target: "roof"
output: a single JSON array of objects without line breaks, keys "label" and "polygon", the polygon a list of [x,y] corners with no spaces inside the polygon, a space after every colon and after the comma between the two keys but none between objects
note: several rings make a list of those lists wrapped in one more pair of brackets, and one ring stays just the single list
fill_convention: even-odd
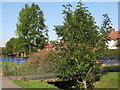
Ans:
[{"label": "roof", "polygon": [[112,31],[109,36],[111,39],[120,39],[120,31]]}]

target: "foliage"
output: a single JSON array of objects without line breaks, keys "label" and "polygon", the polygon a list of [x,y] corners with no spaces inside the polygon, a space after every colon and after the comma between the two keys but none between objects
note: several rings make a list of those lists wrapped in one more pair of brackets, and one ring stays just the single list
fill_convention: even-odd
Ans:
[{"label": "foliage", "polygon": [[0,47],[0,57],[1,57],[5,56],[3,55],[3,51],[4,47]]},{"label": "foliage", "polygon": [[7,54],[7,55],[12,53],[16,51],[15,50],[14,43],[16,42],[16,38],[11,38],[6,44],[6,48],[3,49],[3,54]]},{"label": "foliage", "polygon": [[14,48],[15,52],[23,52],[23,50],[27,51],[28,50],[28,46],[25,39],[21,37],[18,37],[18,39],[17,37],[13,47],[15,48],[15,50]]},{"label": "foliage", "polygon": [[95,84],[95,88],[118,88],[118,84],[120,83],[119,81],[118,74],[120,74],[120,72],[110,72],[112,73],[108,73],[102,76],[100,80],[101,81],[96,82]]},{"label": "foliage", "polygon": [[[24,81],[26,82],[17,80],[12,80],[13,82],[20,86],[24,88],[56,88],[58,88],[53,85],[49,84],[46,82],[42,82],[38,80],[34,80]],[[32,90],[33,89],[31,89],[31,90]]]},{"label": "foliage", "polygon": [[120,49],[107,49],[104,54],[104,56],[119,56],[120,55],[119,51],[120,53]]},{"label": "foliage", "polygon": [[2,55],[0,56],[6,56],[8,51],[6,51],[6,47],[2,47]]},{"label": "foliage", "polygon": [[0,56],[2,53],[2,47],[0,47]]},{"label": "foliage", "polygon": [[117,39],[117,43],[116,46],[119,47],[120,47],[120,39]]},{"label": "foliage", "polygon": [[24,8],[22,8],[22,9],[19,13],[19,15],[18,20],[19,20],[16,26],[17,26],[17,28],[16,33],[19,38],[22,38],[23,42],[22,44],[25,45],[23,44],[27,45],[27,46],[26,50],[28,47],[29,52],[32,52],[32,47],[38,47],[43,48],[44,46],[47,42],[48,38],[47,39],[48,35],[47,32],[49,31],[46,29],[46,25],[43,23],[45,22],[44,15],[42,11],[39,7],[39,6],[34,4],[33,2],[31,6],[28,6],[28,4],[25,4]]},{"label": "foliage", "polygon": [[4,76],[5,74],[6,76],[5,72],[7,72],[7,75],[15,75],[15,67],[18,67],[22,64],[18,63],[8,62],[2,62],[2,67],[4,68],[2,68]]},{"label": "foliage", "polygon": [[51,68],[49,66],[49,61],[50,63],[49,59],[50,61],[49,55],[53,53],[55,53],[55,51],[49,50],[51,51],[47,51],[35,53],[31,54],[29,58],[29,61],[27,61],[21,64],[21,66],[19,66],[18,71],[20,72],[17,72],[21,75],[25,75],[26,73],[26,75],[31,74],[40,74],[47,73],[51,71]]},{"label": "foliage", "polygon": [[3,55],[8,56],[10,54],[17,52],[23,52],[23,50],[27,50],[26,51],[28,50],[28,46],[26,42],[25,44],[25,38],[24,40],[21,36],[21,38],[12,38],[6,43],[6,47],[5,47],[2,49]]},{"label": "foliage", "polygon": [[94,18],[92,17],[90,12],[85,8],[81,2],[78,2],[77,8],[73,11],[71,10],[72,6],[71,4],[65,5],[62,6],[66,9],[64,11],[63,9],[64,19],[63,25],[55,26],[55,30],[58,36],[62,38],[61,41],[63,41],[63,43],[69,43],[66,45],[62,44],[59,46],[60,50],[60,51],[55,57],[55,61],[57,68],[55,69],[58,74],[59,72],[60,78],[69,80],[75,79],[77,82],[79,87],[81,85],[85,88],[91,88],[93,87],[93,83],[95,80],[96,72],[100,71],[99,70],[99,65],[93,60],[96,60],[96,58],[102,56],[103,54],[103,52],[106,48],[105,42],[107,39],[107,37],[105,37],[109,34],[110,26],[110,19],[107,14],[104,14],[104,20],[102,24],[101,28],[99,28],[95,25]]},{"label": "foliage", "polygon": [[47,35],[48,30],[46,29],[46,25],[44,24],[45,18],[44,20],[44,15],[42,11],[43,10],[40,10],[39,6],[34,4],[34,3],[30,6],[29,7],[26,3],[25,6],[25,7],[20,11],[18,19],[19,20],[16,26],[17,26],[16,35],[17,33],[18,38],[12,38],[6,43],[6,47],[4,48],[3,49],[3,55],[7,55],[15,52],[23,52],[23,50],[27,51],[27,53],[31,53],[32,52],[37,51],[38,48],[43,48],[47,42],[48,38],[48,33]]}]

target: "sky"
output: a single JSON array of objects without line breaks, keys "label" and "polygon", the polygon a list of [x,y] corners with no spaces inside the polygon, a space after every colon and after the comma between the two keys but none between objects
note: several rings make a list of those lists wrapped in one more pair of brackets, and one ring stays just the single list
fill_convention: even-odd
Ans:
[{"label": "sky", "polygon": [[[0,47],[6,46],[5,45],[5,43],[13,37],[17,37],[15,33],[16,27],[17,22],[18,24],[18,19],[20,10],[23,8],[26,3],[30,5],[31,5],[32,2],[0,2],[0,12],[0,17],[2,17],[0,24],[2,24],[0,32]],[[35,4],[38,4],[41,9],[42,10],[44,14],[44,18],[46,19],[45,24],[46,24],[49,31],[49,39],[51,40],[55,40],[57,39],[57,35],[56,34],[53,30],[54,29],[54,25],[60,25],[62,24],[64,20],[63,19],[62,10],[64,10],[65,9],[61,6],[69,3],[67,2],[35,2]],[[103,17],[102,15],[106,13],[109,14],[110,17],[114,28],[117,30],[118,30],[118,2],[84,2],[85,5],[84,6],[88,7],[89,12],[91,12],[93,17],[95,18],[95,20],[96,24],[100,26],[100,25],[102,21]],[[69,2],[73,5],[73,9],[74,11],[76,4],[77,6],[77,2]]]}]

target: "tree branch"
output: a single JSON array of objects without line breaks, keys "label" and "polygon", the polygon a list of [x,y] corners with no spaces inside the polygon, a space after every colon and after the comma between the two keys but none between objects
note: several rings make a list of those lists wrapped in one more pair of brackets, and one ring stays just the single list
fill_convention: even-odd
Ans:
[{"label": "tree branch", "polygon": [[100,42],[101,38],[100,38],[97,43],[96,42],[94,49],[93,47],[93,51],[94,53],[96,49],[99,42]]},{"label": "tree branch", "polygon": [[90,68],[88,72],[89,74],[91,72],[92,68]]},{"label": "tree branch", "polygon": [[83,85],[83,82],[81,82],[77,79],[76,81],[79,83],[82,83]]}]

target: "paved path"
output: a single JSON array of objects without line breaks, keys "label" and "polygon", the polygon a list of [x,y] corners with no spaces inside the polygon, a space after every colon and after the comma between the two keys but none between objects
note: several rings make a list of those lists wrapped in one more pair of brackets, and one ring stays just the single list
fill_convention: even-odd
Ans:
[{"label": "paved path", "polygon": [[2,77],[0,77],[0,90],[2,90]]},{"label": "paved path", "polygon": [[12,82],[12,80],[8,77],[0,77],[0,81],[2,81],[2,88],[21,88],[21,87]]}]

